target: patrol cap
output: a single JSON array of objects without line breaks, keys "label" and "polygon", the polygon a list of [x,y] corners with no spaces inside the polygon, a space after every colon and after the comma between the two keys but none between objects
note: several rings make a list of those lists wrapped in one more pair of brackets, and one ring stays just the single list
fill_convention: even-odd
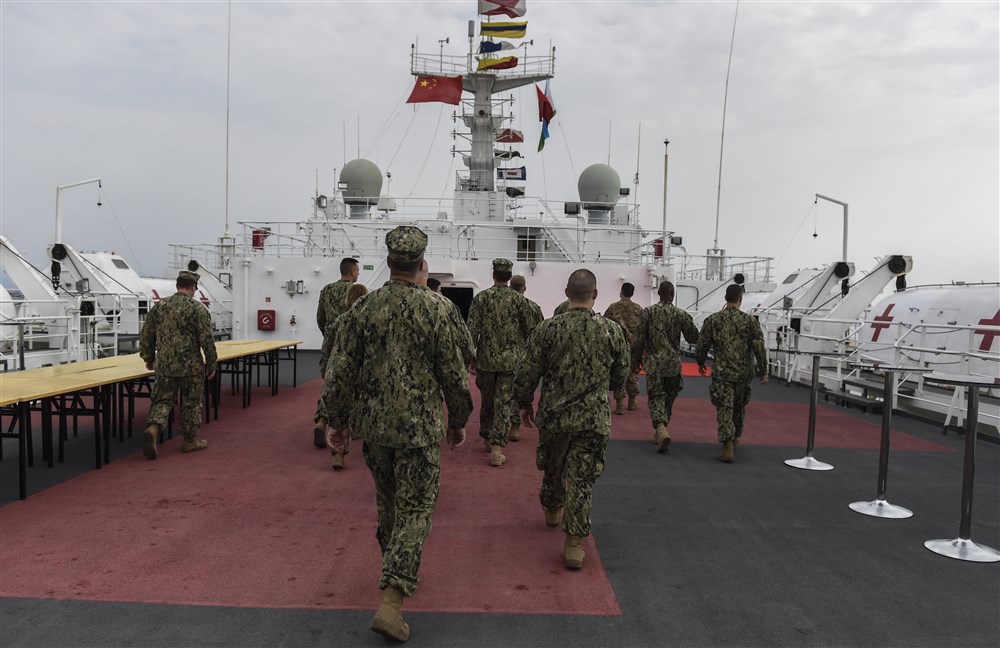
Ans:
[{"label": "patrol cap", "polygon": [[385,241],[388,251],[388,256],[391,260],[399,262],[414,262],[422,259],[427,243],[427,237],[419,228],[411,226],[398,226],[386,234]]},{"label": "patrol cap", "polygon": [[192,281],[198,283],[200,279],[200,274],[185,270],[179,272],[177,279],[179,281],[185,280],[188,281]]},{"label": "patrol cap", "polygon": [[513,264],[511,260],[504,258],[495,258],[492,263],[494,271],[503,272],[511,272],[512,270]]}]

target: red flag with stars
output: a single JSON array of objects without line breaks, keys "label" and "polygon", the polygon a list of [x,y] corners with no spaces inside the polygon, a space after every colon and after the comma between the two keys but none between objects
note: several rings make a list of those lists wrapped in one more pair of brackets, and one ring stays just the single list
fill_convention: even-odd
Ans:
[{"label": "red flag with stars", "polygon": [[429,76],[418,76],[415,86],[406,103],[439,102],[456,105],[460,103],[463,89],[462,76],[449,77]]}]

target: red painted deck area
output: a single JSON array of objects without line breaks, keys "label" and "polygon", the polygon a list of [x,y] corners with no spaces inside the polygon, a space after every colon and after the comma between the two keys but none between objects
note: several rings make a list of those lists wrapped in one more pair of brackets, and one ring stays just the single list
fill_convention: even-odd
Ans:
[{"label": "red painted deck area", "polygon": [[[379,553],[374,537],[375,518],[373,484],[356,445],[344,472],[330,471],[328,453],[311,446],[311,416],[321,384],[317,379],[296,389],[283,389],[275,399],[258,389],[251,409],[241,410],[234,398],[224,398],[221,419],[202,428],[211,446],[204,452],[182,456],[177,438],[161,446],[159,459],[150,463],[137,451],[128,457],[0,509],[1,596],[276,608],[371,609],[378,604]],[[621,612],[592,537],[586,540],[587,563],[579,573],[562,567],[562,532],[545,527],[537,497],[540,474],[534,467],[535,430],[525,431],[523,440],[507,447],[508,464],[500,469],[487,467],[474,416],[469,426],[469,443],[455,451],[443,450],[441,495],[421,567],[421,589],[407,603],[407,610],[426,611],[617,615]],[[808,406],[751,402],[744,443],[804,447]],[[878,449],[879,427],[824,406],[818,416],[816,447]],[[672,454],[685,452],[685,443],[715,443],[715,411],[707,400],[681,397],[675,407]],[[639,410],[613,417],[613,439],[649,442],[651,431],[645,398],[639,398]],[[943,451],[948,448],[894,431],[893,450]]]}]

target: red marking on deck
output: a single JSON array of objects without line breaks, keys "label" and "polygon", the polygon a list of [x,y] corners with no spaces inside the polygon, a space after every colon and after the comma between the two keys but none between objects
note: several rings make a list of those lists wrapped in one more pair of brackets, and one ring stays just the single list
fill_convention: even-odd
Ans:
[{"label": "red marking on deck", "polygon": [[[273,400],[264,388],[255,390],[252,407],[243,411],[224,388],[220,419],[201,428],[210,448],[197,454],[180,454],[178,437],[161,445],[158,460],[148,461],[138,452],[140,440],[133,439],[137,453],[1,509],[0,596],[245,607],[374,610],[379,602],[380,553],[374,536],[376,519],[373,482],[356,441],[347,459],[347,469],[334,474],[329,452],[312,448],[311,416],[322,384],[316,379],[296,389],[283,388]],[[406,611],[426,611],[596,615],[622,614],[593,537],[585,539],[586,565],[574,573],[562,566],[563,531],[546,527],[537,492],[541,477],[534,460],[537,432],[529,430],[505,451],[509,462],[501,469],[491,468],[478,436],[477,411],[468,427],[469,441],[455,451],[442,450],[442,487],[420,570],[421,587],[406,603]],[[140,431],[145,409],[136,417]]]},{"label": "red marking on deck", "polygon": [[[976,329],[973,333],[984,336],[979,348],[979,351],[988,352],[992,345],[993,341],[1000,333],[997,329]],[[996,327],[1000,325],[1000,311],[999,309],[992,319],[981,319],[977,324]]]},{"label": "red marking on deck", "polygon": [[875,317],[871,325],[873,330],[872,338],[871,342],[877,342],[882,330],[889,327],[894,318],[889,315],[895,304],[889,304],[882,315]]}]

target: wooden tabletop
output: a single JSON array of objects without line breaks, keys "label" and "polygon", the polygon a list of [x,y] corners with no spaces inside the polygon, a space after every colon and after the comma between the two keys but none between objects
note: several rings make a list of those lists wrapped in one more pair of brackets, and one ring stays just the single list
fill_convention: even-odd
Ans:
[{"label": "wooden tabletop", "polygon": [[[137,353],[22,371],[0,373],[0,406],[5,406],[136,379],[151,376],[155,372],[149,371]],[[299,345],[302,341],[278,340],[229,340],[216,343],[218,359],[224,361],[258,353],[262,353]]]}]

